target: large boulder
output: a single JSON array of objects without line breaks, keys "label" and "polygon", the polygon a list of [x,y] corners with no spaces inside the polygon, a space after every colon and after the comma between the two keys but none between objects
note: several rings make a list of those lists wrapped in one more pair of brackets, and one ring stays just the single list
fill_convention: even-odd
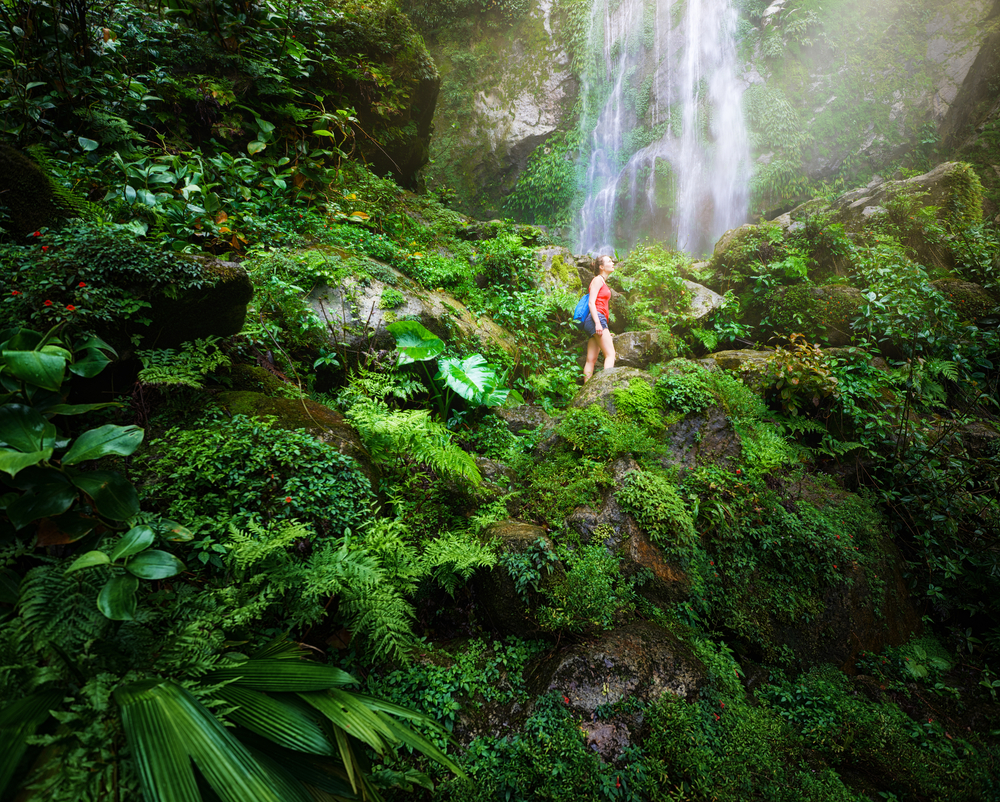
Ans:
[{"label": "large boulder", "polygon": [[[593,641],[569,646],[541,663],[533,674],[532,689],[537,694],[555,692],[561,695],[567,707],[582,720],[581,729],[590,747],[608,761],[618,759],[627,746],[640,744],[645,733],[641,712],[614,712],[614,704],[629,702],[652,703],[665,693],[687,700],[695,700],[706,681],[706,670],[689,648],[671,631],[648,622],[635,622],[602,635]],[[625,711],[634,708],[624,705]]]},{"label": "large boulder", "polygon": [[311,308],[324,323],[331,341],[349,351],[390,350],[395,347],[395,340],[385,327],[396,320],[415,319],[441,339],[454,339],[476,350],[503,350],[513,355],[515,348],[512,337],[489,318],[474,316],[461,302],[444,292],[424,289],[398,270],[380,263],[377,277],[347,276],[337,287],[322,283],[313,288],[306,300]]},{"label": "large boulder", "polygon": [[52,225],[62,217],[90,217],[95,207],[75,195],[55,181],[27,155],[7,144],[0,143],[0,209],[6,213],[0,215],[0,227],[19,239],[38,229]]},{"label": "large boulder", "polygon": [[585,408],[595,404],[599,405],[612,416],[616,414],[617,410],[614,398],[614,389],[627,389],[633,380],[637,379],[647,382],[651,387],[656,382],[651,375],[641,370],[625,367],[616,367],[610,370],[600,370],[595,372],[591,379],[580,388],[571,404],[572,408]]},{"label": "large boulder", "polygon": [[217,393],[214,401],[230,414],[259,418],[274,417],[276,428],[290,430],[306,430],[322,442],[334,448],[342,454],[354,458],[370,480],[375,478],[370,458],[357,432],[340,413],[307,398],[294,399],[270,396],[264,393],[247,390],[234,390]]},{"label": "large boulder", "polygon": [[[541,591],[530,586],[519,587],[518,579],[506,564],[505,555],[529,555],[541,542],[550,551],[553,544],[544,528],[519,521],[507,520],[492,525],[484,533],[484,539],[495,544],[501,558],[491,570],[478,572],[472,580],[472,590],[486,624],[501,634],[525,637],[543,634],[534,611],[545,601]],[[543,584],[565,574],[562,564],[555,564],[550,572],[542,577]]]},{"label": "large boulder", "polygon": [[617,496],[627,474],[640,468],[631,458],[621,458],[612,465],[611,473],[615,486],[607,493],[599,510],[581,506],[566,518],[566,527],[580,536],[581,542],[589,543],[598,538],[611,553],[619,558],[623,578],[629,579],[641,577],[643,581],[636,591],[651,603],[664,607],[687,598],[691,582],[681,567],[668,561],[660,548],[652,542],[647,534],[637,522],[621,508]]},{"label": "large boulder", "polygon": [[207,280],[201,288],[185,290],[175,298],[161,293],[152,298],[149,315],[153,320],[143,333],[144,347],[176,347],[181,343],[210,336],[227,337],[241,332],[246,316],[247,306],[253,297],[253,286],[245,269],[240,264],[203,256],[189,255],[180,257],[198,262]]}]

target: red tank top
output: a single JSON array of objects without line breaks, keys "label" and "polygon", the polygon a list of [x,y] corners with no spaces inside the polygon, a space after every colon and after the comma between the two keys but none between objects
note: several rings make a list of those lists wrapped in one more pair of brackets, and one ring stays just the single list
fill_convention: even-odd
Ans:
[{"label": "red tank top", "polygon": [[601,287],[598,292],[595,301],[595,307],[599,314],[603,314],[606,320],[610,320],[609,307],[609,303],[611,296],[611,292],[606,283],[602,281]]}]

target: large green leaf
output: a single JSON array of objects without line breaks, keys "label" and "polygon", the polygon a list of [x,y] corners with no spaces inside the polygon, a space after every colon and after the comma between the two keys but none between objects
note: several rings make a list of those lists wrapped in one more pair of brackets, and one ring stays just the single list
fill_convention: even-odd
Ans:
[{"label": "large green leaf", "polygon": [[114,561],[124,558],[132,557],[152,545],[155,540],[154,531],[148,526],[136,526],[124,534],[111,552],[110,559]]},{"label": "large green leaf", "polygon": [[100,611],[108,618],[112,620],[133,620],[137,609],[136,592],[138,588],[138,579],[130,574],[124,574],[112,578],[104,585],[98,595],[97,604]]},{"label": "large green leaf", "polygon": [[28,746],[28,738],[34,734],[37,727],[49,717],[49,711],[60,703],[63,697],[62,691],[48,690],[34,692],[11,703],[0,711],[0,786],[0,796],[4,796],[4,792]]},{"label": "large green leaf", "polygon": [[118,407],[122,405],[117,402],[99,402],[101,403],[77,404],[70,404],[60,403],[49,406],[42,409],[46,414],[53,415],[77,415],[100,409],[111,407]]},{"label": "large green leaf", "polygon": [[93,550],[85,553],[77,558],[64,572],[69,573],[85,568],[110,564],[111,560],[108,555],[103,552]]},{"label": "large green leaf", "polygon": [[56,480],[50,483],[35,485],[7,507],[6,512],[15,529],[21,529],[29,523],[42,518],[55,516],[66,511],[77,498],[77,491],[71,484]]},{"label": "large green leaf", "polygon": [[67,362],[64,357],[54,354],[48,354],[37,351],[19,351],[5,350],[0,355],[10,372],[17,378],[29,384],[46,389],[55,391],[60,389],[63,379]]},{"label": "large green leaf", "polygon": [[467,401],[475,403],[496,380],[496,373],[488,364],[483,356],[479,354],[474,354],[463,360],[455,358],[444,359],[439,362],[439,372],[435,379],[442,380],[455,392]]},{"label": "large green leaf", "polygon": [[280,787],[250,754],[189,691],[169,681],[123,686],[115,691],[115,697],[121,707],[123,723],[146,799],[150,802],[195,802],[201,799],[189,763],[193,760],[214,792],[225,802],[282,802],[284,796]]},{"label": "large green leaf", "polygon": [[144,431],[136,426],[120,426],[109,424],[85,432],[77,439],[62,460],[62,465],[72,465],[110,455],[128,456],[134,452],[142,442]]},{"label": "large green leaf", "polygon": [[184,563],[173,555],[163,551],[150,549],[139,554],[126,562],[125,569],[139,578],[150,580],[164,579],[176,575],[185,569]]},{"label": "large green leaf", "polygon": [[103,354],[96,350],[86,355],[83,359],[70,363],[69,370],[74,374],[86,378],[91,378],[99,374],[111,361]]},{"label": "large green leaf", "polygon": [[102,471],[93,472],[73,474],[71,478],[74,485],[91,497],[98,514],[117,521],[124,521],[139,513],[139,501],[137,492],[132,484],[116,472]]},{"label": "large green leaf", "polygon": [[335,726],[363,742],[380,754],[384,754],[396,740],[391,730],[380,715],[365,704],[356,694],[336,689],[330,689],[321,692],[299,693],[300,697],[324,716]]},{"label": "large green leaf", "polygon": [[282,692],[319,691],[357,682],[352,676],[338,668],[302,660],[295,661],[279,658],[250,659],[234,667],[217,669],[209,672],[202,678],[206,681],[213,683],[236,681],[243,687],[265,692],[271,691]]},{"label": "large green leaf", "polygon": [[414,362],[424,361],[435,358],[443,352],[445,345],[442,340],[416,321],[396,321],[385,328],[394,336],[399,354],[399,365],[404,365]]},{"label": "large green leaf", "polygon": [[272,696],[242,687],[237,684],[230,684],[218,690],[215,694],[235,707],[225,717],[234,723],[288,748],[319,755],[333,755],[333,749],[316,720],[303,713],[301,709]]},{"label": "large green leaf", "polygon": [[55,427],[40,413],[31,407],[20,404],[7,404],[0,408],[0,440],[12,448],[26,453],[37,452],[52,446],[56,435]]},{"label": "large green leaf", "polygon": [[4,448],[0,448],[0,471],[9,474],[12,478],[25,468],[36,465],[51,458],[54,450],[50,448],[26,453]]}]

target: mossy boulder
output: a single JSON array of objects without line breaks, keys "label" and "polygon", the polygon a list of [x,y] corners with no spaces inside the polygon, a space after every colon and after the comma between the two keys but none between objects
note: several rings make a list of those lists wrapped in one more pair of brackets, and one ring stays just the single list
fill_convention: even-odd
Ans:
[{"label": "mossy boulder", "polygon": [[568,249],[560,247],[539,248],[535,253],[538,261],[538,270],[536,276],[536,285],[547,291],[563,291],[577,297],[586,290],[581,281],[576,265],[576,258]]},{"label": "mossy boulder", "polygon": [[634,622],[601,635],[594,640],[566,647],[539,664],[533,672],[532,689],[536,695],[555,692],[562,696],[568,708],[582,721],[581,729],[590,749],[598,752],[605,760],[612,761],[619,758],[627,747],[640,744],[646,733],[641,712],[635,710],[634,702],[652,703],[665,693],[690,701],[695,700],[708,679],[706,669],[685,643],[669,630],[648,622]]},{"label": "mossy boulder", "polygon": [[373,350],[391,350],[395,348],[395,340],[385,327],[397,320],[417,320],[432,333],[445,340],[455,340],[473,350],[504,351],[512,355],[516,349],[510,334],[487,317],[474,316],[465,305],[447,293],[424,289],[398,270],[379,263],[379,278],[372,277],[362,280],[355,276],[346,276],[337,287],[322,283],[314,287],[306,299],[310,307],[325,324],[330,341],[340,349],[361,353]]},{"label": "mossy boulder", "polygon": [[16,237],[23,237],[38,229],[52,225],[62,218],[92,216],[93,206],[58,184],[34,161],[26,154],[6,144],[0,143],[0,210],[6,211],[6,217],[0,214],[0,227]]},{"label": "mossy boulder", "polygon": [[[863,303],[861,290],[845,284],[815,286],[801,284],[777,288],[768,294],[763,305],[749,307],[743,321],[757,328],[759,339],[768,340],[773,337],[786,338],[793,333],[803,333],[811,343],[823,339],[832,347],[847,346],[851,341],[853,321],[859,316]],[[766,319],[766,325],[761,326],[762,319]]]},{"label": "mossy boulder", "polygon": [[[356,461],[361,469],[370,480],[375,476],[370,459],[358,434],[340,413],[304,397],[295,399],[274,397],[247,389],[220,392],[216,397],[216,402],[231,415],[243,415],[256,418],[276,417],[275,427],[288,430],[305,430],[314,435],[317,439]],[[263,383],[269,383],[261,377]]]},{"label": "mossy boulder", "polygon": [[697,362],[710,369],[721,369],[737,374],[744,383],[752,387],[760,387],[765,380],[774,351],[768,350],[749,350],[744,349],[720,351],[716,352]]},{"label": "mossy boulder", "polygon": [[182,258],[198,262],[207,280],[202,287],[186,289],[176,297],[158,293],[151,300],[152,307],[149,312],[152,321],[143,333],[143,347],[175,347],[184,342],[210,336],[227,337],[238,333],[243,327],[248,305],[254,294],[253,286],[246,271],[240,264],[208,257],[189,255]]},{"label": "mossy boulder", "polygon": [[654,330],[632,331],[616,335],[613,339],[616,355],[616,367],[644,369],[661,362],[668,361],[678,356],[679,344],[669,331]]},{"label": "mossy boulder", "polygon": [[665,441],[670,453],[662,460],[664,467],[679,465],[687,470],[699,465],[712,464],[728,469],[734,469],[740,466],[743,454],[742,444],[730,418],[720,406],[713,405],[701,411],[687,415],[679,421],[668,426],[666,430]]},{"label": "mossy boulder", "polygon": [[637,379],[645,382],[652,387],[656,383],[650,374],[638,369],[618,366],[610,370],[597,370],[591,379],[580,388],[571,404],[573,408],[583,409],[596,404],[613,416],[618,412],[614,395],[615,390],[627,390],[631,382]]},{"label": "mossy boulder", "polygon": [[953,304],[962,319],[975,321],[990,316],[995,315],[1000,307],[1000,294],[988,291],[980,285],[954,278],[934,280],[931,284],[948,300]]},{"label": "mossy boulder", "polygon": [[610,470],[615,485],[604,497],[600,510],[581,506],[566,518],[566,527],[579,535],[583,543],[600,542],[613,554],[619,557],[623,579],[642,577],[643,581],[637,589],[638,593],[651,603],[665,607],[686,598],[690,590],[690,580],[681,567],[668,561],[662,550],[650,540],[649,536],[630,514],[624,511],[618,501],[618,492],[629,473],[640,468],[632,458],[623,458],[615,461]]},{"label": "mossy boulder", "polygon": [[[553,545],[543,527],[512,520],[495,523],[485,531],[483,536],[486,541],[494,543],[501,560],[489,571],[478,572],[471,581],[472,589],[477,605],[489,627],[502,634],[522,637],[542,635],[535,612],[544,601],[543,594],[529,587],[519,592],[516,578],[503,563],[503,555],[518,555],[531,552],[541,540],[550,551]],[[562,565],[558,564],[552,572],[542,578],[546,581],[552,581],[566,575]]]}]

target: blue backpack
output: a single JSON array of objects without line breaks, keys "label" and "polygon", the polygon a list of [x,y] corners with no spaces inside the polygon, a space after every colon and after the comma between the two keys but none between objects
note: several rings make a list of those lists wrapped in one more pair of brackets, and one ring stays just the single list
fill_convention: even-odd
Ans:
[{"label": "blue backpack", "polygon": [[574,321],[580,326],[582,327],[589,313],[589,292],[581,297],[574,310],[573,317]]}]

